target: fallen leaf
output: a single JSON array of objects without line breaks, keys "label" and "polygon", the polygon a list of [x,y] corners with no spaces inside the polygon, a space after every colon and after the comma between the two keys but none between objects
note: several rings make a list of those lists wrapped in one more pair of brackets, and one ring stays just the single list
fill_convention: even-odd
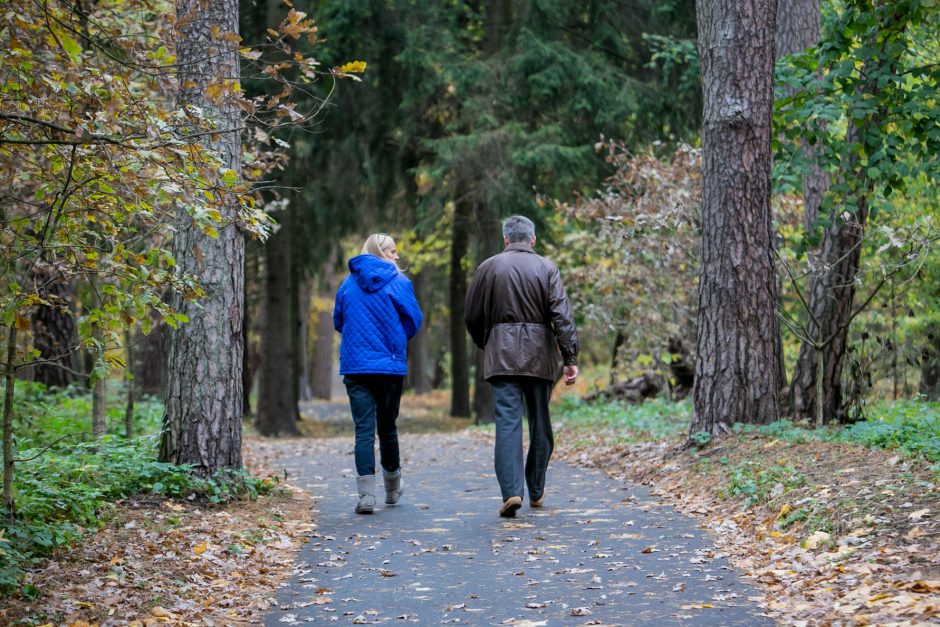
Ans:
[{"label": "fallen leaf", "polygon": [[929,508],[923,508],[925,509],[918,510],[913,512],[908,515],[908,519],[916,521],[920,520],[928,514],[929,514]]}]

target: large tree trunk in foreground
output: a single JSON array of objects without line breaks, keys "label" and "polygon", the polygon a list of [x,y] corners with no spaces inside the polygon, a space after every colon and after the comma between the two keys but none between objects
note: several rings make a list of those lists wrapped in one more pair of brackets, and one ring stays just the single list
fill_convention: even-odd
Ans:
[{"label": "large tree trunk in foreground", "polygon": [[735,422],[766,423],[778,419],[777,379],[778,355],[777,284],[772,255],[770,197],[771,125],[773,95],[775,0],[702,0],[697,4],[700,53],[704,96],[703,155],[702,258],[692,424],[690,432],[723,433]]},{"label": "large tree trunk in foreground", "polygon": [[297,434],[298,406],[296,392],[294,343],[296,339],[294,302],[292,287],[290,212],[289,208],[276,218],[280,221],[278,231],[270,236],[265,247],[264,287],[262,313],[260,381],[255,425],[262,435]]},{"label": "large tree trunk in foreground", "polygon": [[[199,303],[187,302],[178,296],[174,297],[173,307],[189,317],[189,321],[173,332],[169,350],[165,421],[159,456],[162,461],[194,465],[201,474],[211,474],[222,468],[241,468],[242,408],[244,238],[237,225],[238,215],[237,199],[222,192],[220,207],[224,224],[216,238],[209,237],[196,227],[185,211],[180,211],[174,242],[174,254],[179,272],[196,276],[206,293]],[[217,104],[207,97],[207,87],[220,77],[239,77],[238,45],[213,37],[211,28],[216,27],[223,33],[238,32],[238,4],[236,0],[177,0],[179,106],[197,106],[217,121],[218,134],[205,137],[208,145],[221,154],[225,165],[241,178],[240,115],[234,103]]]},{"label": "large tree trunk in foreground", "polygon": [[469,385],[469,369],[467,343],[467,333],[464,320],[464,301],[467,289],[467,276],[463,266],[463,261],[468,251],[470,222],[472,214],[472,207],[463,190],[459,189],[455,205],[450,264],[450,290],[449,294],[450,314],[451,385],[451,415],[461,417],[471,417]]}]

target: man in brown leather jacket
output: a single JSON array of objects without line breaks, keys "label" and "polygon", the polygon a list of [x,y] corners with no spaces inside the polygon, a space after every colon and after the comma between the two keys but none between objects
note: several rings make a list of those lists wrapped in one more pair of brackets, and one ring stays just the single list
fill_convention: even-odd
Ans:
[{"label": "man in brown leather jacket", "polygon": [[[577,332],[558,268],[533,250],[536,240],[533,221],[521,216],[511,216],[503,222],[504,251],[484,261],[476,270],[466,297],[465,321],[474,343],[484,350],[484,379],[492,385],[495,411],[495,468],[503,499],[500,516],[513,517],[522,504],[524,481],[528,488],[531,507],[541,507],[544,497],[546,471],[554,445],[549,413],[549,400],[557,375],[559,352],[564,364],[563,373],[566,385],[572,385],[578,377],[577,357],[579,350]],[[529,449],[524,468],[522,450],[522,414],[525,409],[529,428]]]}]

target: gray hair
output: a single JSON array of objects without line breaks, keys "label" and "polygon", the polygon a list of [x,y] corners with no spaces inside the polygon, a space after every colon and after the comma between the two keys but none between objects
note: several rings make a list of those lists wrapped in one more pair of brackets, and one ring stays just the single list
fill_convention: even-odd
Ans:
[{"label": "gray hair", "polygon": [[502,233],[509,243],[530,242],[535,236],[535,225],[529,218],[519,215],[513,215],[504,220],[502,226]]}]

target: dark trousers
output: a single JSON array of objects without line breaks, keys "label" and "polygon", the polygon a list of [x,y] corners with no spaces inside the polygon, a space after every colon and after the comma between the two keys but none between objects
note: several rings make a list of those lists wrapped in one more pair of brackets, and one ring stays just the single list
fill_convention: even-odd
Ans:
[{"label": "dark trousers", "polygon": [[[495,416],[495,469],[503,500],[513,496],[523,496],[523,477],[528,488],[530,500],[537,500],[543,496],[547,468],[554,444],[549,412],[549,404],[553,382],[539,378],[518,376],[500,376],[489,379],[493,389]],[[522,429],[522,417],[525,411],[529,429],[529,450],[523,467]]]},{"label": "dark trousers", "polygon": [[404,377],[395,375],[346,375],[343,380],[346,387],[355,428],[355,462],[358,475],[375,475],[375,461],[374,442],[377,433],[379,442],[381,465],[387,472],[394,472],[400,468],[400,460],[396,421],[399,413],[400,401],[403,389]]}]

